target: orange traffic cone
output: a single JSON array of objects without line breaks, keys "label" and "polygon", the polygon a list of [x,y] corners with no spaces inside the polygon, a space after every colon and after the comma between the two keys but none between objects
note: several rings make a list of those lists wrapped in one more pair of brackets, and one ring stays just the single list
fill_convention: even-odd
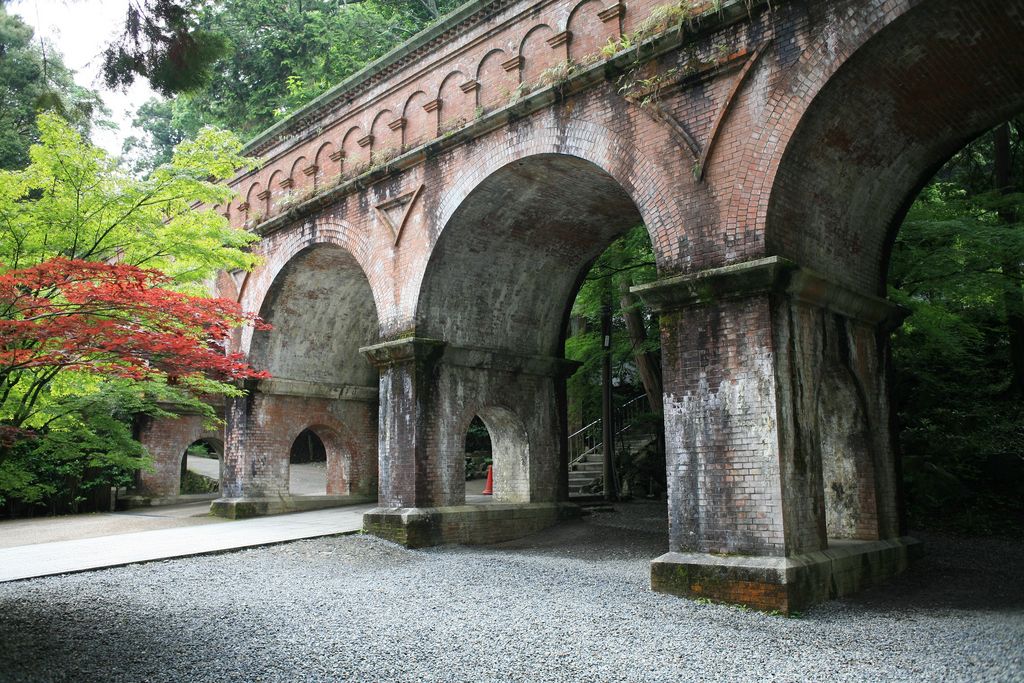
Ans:
[{"label": "orange traffic cone", "polygon": [[481,494],[485,495],[493,495],[493,471],[492,466],[488,465],[487,476],[485,487]]}]

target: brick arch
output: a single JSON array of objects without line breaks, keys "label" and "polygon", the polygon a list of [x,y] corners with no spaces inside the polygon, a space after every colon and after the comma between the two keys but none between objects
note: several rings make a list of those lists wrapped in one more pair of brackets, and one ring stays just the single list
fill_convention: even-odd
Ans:
[{"label": "brick arch", "polygon": [[422,90],[418,90],[409,96],[404,105],[401,116],[405,121],[403,132],[403,147],[413,147],[437,137],[437,114],[431,111],[427,111],[424,107],[428,101],[428,95]]},{"label": "brick arch", "polygon": [[341,162],[341,172],[346,175],[355,173],[369,162],[370,145],[362,146],[358,143],[367,135],[360,126],[353,126],[347,130],[342,139],[343,156]]},{"label": "brick arch", "polygon": [[598,15],[604,8],[601,0],[584,0],[576,5],[570,12],[564,30],[570,31],[569,46],[569,58],[577,62],[590,55],[599,53],[601,48],[616,31],[612,31],[603,23]]},{"label": "brick arch", "polygon": [[181,415],[174,419],[145,420],[139,431],[139,441],[144,445],[153,457],[154,470],[140,472],[138,484],[141,492],[156,497],[173,497],[178,495],[180,488],[180,475],[181,459],[188,446],[197,441],[205,439],[214,440],[223,445],[225,436],[222,431],[207,430],[205,417],[199,415]]},{"label": "brick arch", "polygon": [[476,70],[476,80],[479,85],[477,92],[477,105],[488,111],[504,106],[507,102],[509,93],[518,85],[518,73],[514,76],[505,70],[502,65],[511,57],[504,50],[495,48],[485,54],[479,63]]},{"label": "brick arch", "polygon": [[377,155],[393,151],[397,152],[401,147],[401,131],[392,129],[389,125],[399,117],[390,109],[383,109],[374,116],[370,130],[373,137],[372,152]]},{"label": "brick arch", "polygon": [[554,35],[553,29],[546,24],[539,24],[528,31],[520,43],[519,54],[523,61],[521,68],[522,82],[528,84],[533,84],[544,70],[561,61],[559,53],[550,46],[546,41]]},{"label": "brick arch", "polygon": [[468,82],[468,78],[463,71],[455,70],[446,75],[438,89],[437,98],[440,104],[439,110],[438,129],[439,133],[459,126],[472,119],[475,106],[475,94],[471,92],[464,92],[460,86]]},{"label": "brick arch", "polygon": [[335,147],[332,142],[328,141],[320,145],[314,157],[314,164],[317,168],[315,176],[315,184],[320,185],[332,178],[340,172],[340,163],[331,158],[335,153]]},{"label": "brick arch", "polygon": [[[383,282],[375,282],[373,276],[376,272],[371,261],[371,245],[366,233],[338,219],[320,219],[314,222],[273,235],[259,244],[260,251],[266,260],[246,277],[239,293],[239,302],[245,311],[260,311],[264,306],[268,293],[281,272],[296,256],[308,248],[323,245],[337,246],[351,255],[369,281],[376,311],[386,310],[391,297],[384,293],[387,288]],[[238,350],[247,354],[251,347],[253,336],[252,328],[243,328]]]},{"label": "brick arch", "polygon": [[305,174],[305,169],[310,165],[305,156],[299,156],[292,164],[288,176],[291,180],[293,190],[297,190],[305,187],[311,184],[313,179]]},{"label": "brick arch", "polygon": [[[562,125],[552,122],[536,127],[525,141],[509,144],[503,139],[494,140],[476,149],[471,159],[462,164],[463,171],[456,182],[441,197],[433,222],[441,231],[453,214],[474,188],[499,169],[515,161],[542,154],[563,154],[577,157],[593,164],[613,177],[632,198],[643,218],[654,247],[659,269],[667,264],[667,256],[672,250],[672,242],[685,235],[683,220],[666,191],[668,173],[659,169],[652,159],[630,142],[603,125],[579,119],[571,119]],[[632,159],[633,163],[625,164],[624,159]],[[512,140],[520,137],[510,134]]]},{"label": "brick arch", "polygon": [[[815,33],[824,37],[804,49],[799,67],[789,78],[789,96],[779,100],[767,117],[768,127],[779,133],[754,142],[751,156],[759,161],[748,178],[738,178],[771,198],[758,211],[767,253],[786,256],[822,272],[854,289],[884,296],[890,243],[911,200],[940,165],[970,139],[1024,108],[1024,96],[1019,75],[1024,72],[1024,59],[1019,48],[1019,19],[1024,10],[1022,0],[986,0],[967,7],[954,0],[935,0],[925,3],[890,0],[876,3],[868,13],[861,9],[855,27],[827,25]],[[954,79],[958,87],[941,87],[942,81]]]},{"label": "brick arch", "polygon": [[[342,495],[350,493],[353,471],[353,464],[364,456],[359,450],[358,441],[342,422],[326,411],[317,411],[308,420],[296,422],[290,425],[283,441],[288,444],[290,450],[297,438],[307,430],[312,431],[324,445],[326,453],[326,494],[331,495]],[[289,475],[291,465],[289,458]]]},{"label": "brick arch", "polygon": [[270,195],[266,201],[265,212],[267,216],[278,211],[281,196],[289,190],[281,186],[281,182],[288,177],[283,170],[278,169],[273,171],[267,183],[266,189],[270,191]]},{"label": "brick arch", "polygon": [[258,181],[251,183],[246,193],[246,198],[245,202],[247,206],[244,222],[255,220],[258,217],[266,217],[267,214],[265,201],[260,199],[259,196],[263,191],[263,185]]},{"label": "brick arch", "polygon": [[[533,479],[537,474],[531,459],[536,457],[531,441],[526,419],[520,413],[522,406],[514,406],[502,402],[476,401],[462,413],[455,431],[463,440],[474,417],[479,416],[484,424],[491,440],[494,469],[494,502],[513,503],[523,503],[532,501]],[[464,457],[461,464],[464,468]]]}]

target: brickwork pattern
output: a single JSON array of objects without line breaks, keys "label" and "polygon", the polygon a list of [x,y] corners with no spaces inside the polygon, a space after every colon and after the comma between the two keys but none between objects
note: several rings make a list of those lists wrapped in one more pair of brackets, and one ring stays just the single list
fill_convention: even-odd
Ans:
[{"label": "brickwork pattern", "polygon": [[[252,145],[267,164],[232,181],[239,195],[225,210],[232,222],[260,232],[266,265],[222,286],[252,310],[274,311],[279,284],[313,246],[327,245],[343,250],[365,275],[364,305],[371,299],[378,339],[338,333],[329,340],[347,358],[379,339],[399,345],[367,352],[380,375],[379,429],[367,414],[348,415],[334,399],[257,395],[230,404],[226,466],[232,496],[281,491],[284,436],[318,423],[370,453],[371,432],[379,431],[380,504],[396,508],[456,505],[464,499],[461,446],[469,420],[478,413],[519,430],[530,501],[557,500],[564,479],[560,372],[453,362],[460,352],[548,359],[559,354],[568,302],[588,264],[622,230],[641,219],[649,231],[663,283],[777,256],[822,273],[818,299],[786,289],[786,278],[726,294],[698,289],[689,303],[668,308],[662,319],[672,550],[785,556],[826,549],[829,537],[889,539],[898,534],[896,484],[889,426],[887,320],[861,315],[867,296],[882,293],[891,229],[922,179],[969,136],[1024,108],[1023,0],[819,0],[742,3],[735,0],[633,53],[594,57],[601,44],[641,25],[657,0],[632,3],[497,0],[475,3],[413,45],[337,90]],[[568,56],[577,66],[548,84],[530,83]],[[297,379],[313,384],[340,381],[328,368]],[[346,304],[343,298],[318,310],[317,319],[340,315]],[[241,337],[238,349],[259,351],[251,336]],[[302,336],[298,324],[275,334]]]},{"label": "brickwork pattern", "polygon": [[199,440],[208,440],[223,447],[224,434],[222,430],[209,430],[203,417],[199,415],[182,415],[174,419],[144,420],[140,426],[138,438],[153,459],[154,471],[140,471],[136,488],[139,494],[156,498],[173,498],[179,494],[180,488],[181,461],[188,447]]}]

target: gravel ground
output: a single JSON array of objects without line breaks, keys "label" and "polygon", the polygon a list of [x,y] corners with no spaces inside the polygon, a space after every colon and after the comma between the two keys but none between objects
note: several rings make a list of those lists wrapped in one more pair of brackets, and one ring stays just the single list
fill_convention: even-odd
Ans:
[{"label": "gravel ground", "polygon": [[304,680],[402,681],[669,681],[1024,680],[1024,543],[925,537],[929,556],[902,578],[852,599],[831,602],[792,619],[654,594],[648,590],[648,561],[664,551],[664,507],[634,504],[516,542],[481,548],[447,547],[413,552],[375,538],[359,536],[327,538],[214,556],[191,558],[0,585],[0,679],[7,681],[281,681]]}]

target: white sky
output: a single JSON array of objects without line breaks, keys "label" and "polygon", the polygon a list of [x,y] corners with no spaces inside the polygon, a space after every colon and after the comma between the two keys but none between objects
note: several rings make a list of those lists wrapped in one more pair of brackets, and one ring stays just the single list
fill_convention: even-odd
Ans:
[{"label": "white sky", "polygon": [[110,118],[119,126],[118,130],[94,129],[93,142],[114,154],[120,154],[123,139],[131,134],[130,122],[136,108],[155,94],[144,79],[140,79],[125,93],[105,89],[99,76],[102,50],[110,39],[121,32],[128,0],[14,0],[7,5],[8,13],[18,15],[36,29],[36,35],[46,37],[62,54],[66,65],[76,72],[75,81],[81,85],[99,91],[104,102],[111,112]]}]

